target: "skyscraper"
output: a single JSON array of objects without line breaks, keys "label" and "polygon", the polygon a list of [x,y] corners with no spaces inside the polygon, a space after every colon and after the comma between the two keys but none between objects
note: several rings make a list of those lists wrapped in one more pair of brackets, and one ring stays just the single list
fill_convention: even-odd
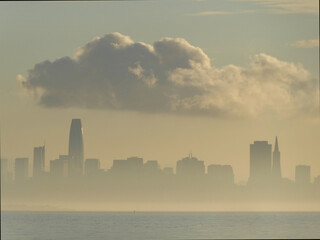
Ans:
[{"label": "skyscraper", "polygon": [[81,176],[83,172],[84,151],[83,146],[83,138],[82,133],[83,135],[81,121],[80,119],[72,119],[71,128],[70,126],[69,147],[69,155],[70,159],[69,166],[69,176]]},{"label": "skyscraper", "polygon": [[45,170],[45,146],[34,147],[33,169],[33,175],[34,177],[38,177],[42,175],[44,175],[43,174]]},{"label": "skyscraper", "polygon": [[2,182],[6,182],[12,179],[10,179],[11,175],[10,177],[9,166],[9,160],[7,159],[2,159],[4,158],[0,159],[1,167],[1,184]]},{"label": "skyscraper", "polygon": [[85,175],[88,176],[97,176],[100,172],[101,168],[100,170],[100,160],[98,159],[94,159],[90,158],[92,159],[86,159],[85,164]]},{"label": "skyscraper", "polygon": [[22,181],[27,180],[28,176],[28,172],[29,159],[27,158],[16,158],[15,161],[15,180],[18,181]]},{"label": "skyscraper", "polygon": [[296,165],[295,177],[295,181],[297,185],[301,185],[304,186],[310,184],[310,166],[308,165],[298,165],[297,167]]},{"label": "skyscraper", "polygon": [[150,160],[148,161],[143,165],[143,169],[145,174],[149,174],[151,175],[156,174],[160,172],[160,168],[158,162],[159,161],[154,160]]},{"label": "skyscraper", "polygon": [[274,179],[281,179],[281,172],[280,157],[280,153],[278,145],[278,138],[276,137],[275,141],[275,145],[273,153],[273,159],[272,174]]},{"label": "skyscraper", "polygon": [[270,179],[271,171],[271,158],[272,146],[266,141],[254,141],[254,144],[250,144],[250,175],[249,182],[252,183],[265,183]]},{"label": "skyscraper", "polygon": [[207,167],[207,173],[210,179],[213,183],[213,184],[223,186],[230,186],[234,184],[234,175],[233,170],[231,165],[224,165],[212,164]]},{"label": "skyscraper", "polygon": [[113,165],[111,169],[111,171],[112,173],[117,175],[120,174],[133,175],[141,173],[143,169],[143,158],[135,157],[130,157],[125,160],[113,160]]},{"label": "skyscraper", "polygon": [[176,174],[180,176],[191,177],[196,176],[200,176],[205,174],[205,168],[204,163],[203,161],[199,161],[198,159],[194,157],[193,158],[191,154],[189,156],[177,161],[176,168]]},{"label": "skyscraper", "polygon": [[53,177],[58,177],[63,178],[61,177],[66,177],[68,173],[68,164],[70,160],[69,156],[67,155],[61,155],[60,154],[59,159],[51,160],[50,163],[50,175]]}]

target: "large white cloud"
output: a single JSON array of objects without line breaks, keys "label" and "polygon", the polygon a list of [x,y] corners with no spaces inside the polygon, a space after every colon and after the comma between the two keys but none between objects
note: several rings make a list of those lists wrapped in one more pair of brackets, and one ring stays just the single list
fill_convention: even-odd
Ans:
[{"label": "large white cloud", "polygon": [[220,68],[213,67],[208,57],[200,48],[193,46],[183,39],[164,38],[151,45],[140,42],[135,42],[128,37],[116,32],[100,38],[96,38],[81,48],[77,50],[74,57],[63,57],[53,62],[45,61],[35,65],[26,77],[19,76],[23,87],[34,94],[39,104],[48,107],[73,107],[130,110],[141,112],[161,112],[183,114],[194,114],[214,116],[236,116],[241,117],[268,114],[283,116],[290,116],[302,113],[311,113],[317,110],[317,94],[316,81],[311,79],[310,75],[301,65],[285,62],[264,54],[259,54],[253,57],[250,67],[246,68],[230,65]]}]

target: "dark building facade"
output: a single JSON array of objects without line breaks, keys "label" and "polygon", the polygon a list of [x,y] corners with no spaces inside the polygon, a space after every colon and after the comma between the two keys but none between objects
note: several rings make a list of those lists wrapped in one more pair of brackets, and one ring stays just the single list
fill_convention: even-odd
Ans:
[{"label": "dark building facade", "polygon": [[72,119],[71,128],[70,126],[69,145],[69,158],[70,156],[69,165],[69,176],[79,176],[83,175],[83,166],[84,156],[83,135],[83,131],[80,119]]},{"label": "dark building facade", "polygon": [[60,178],[65,177],[68,175],[68,167],[70,159],[68,155],[61,155],[60,154],[59,159],[51,160],[50,163],[50,173],[51,177],[56,177]]},{"label": "dark building facade", "polygon": [[28,179],[29,173],[29,159],[27,158],[16,158],[15,161],[15,181],[23,181]]},{"label": "dark building facade", "polygon": [[11,180],[12,175],[10,171],[9,170],[9,160],[7,159],[2,159],[4,158],[0,159],[1,167],[1,182],[7,182]]},{"label": "dark building facade", "polygon": [[212,164],[207,167],[207,173],[210,179],[215,185],[224,186],[230,186],[234,184],[234,175],[233,170],[231,165],[222,165]]},{"label": "dark building facade", "polygon": [[149,174],[156,174],[160,172],[160,168],[158,162],[159,161],[154,160],[150,160],[145,163],[144,163],[143,167],[144,173]]},{"label": "dark building facade", "polygon": [[281,179],[281,170],[280,153],[278,143],[278,138],[276,137],[275,141],[275,145],[273,153],[273,159],[272,174],[274,179],[277,180]]},{"label": "dark building facade", "polygon": [[184,158],[178,161],[177,160],[176,170],[176,174],[179,176],[191,176],[189,177],[196,176],[200,176],[205,174],[205,168],[204,163],[203,161],[199,161],[197,158],[193,157],[191,155],[189,156]]},{"label": "dark building facade", "polygon": [[91,159],[86,159],[85,164],[85,175],[88,176],[97,176],[100,172],[100,161],[99,159],[89,158]]},{"label": "dark building facade", "polygon": [[129,175],[134,174],[138,174],[142,173],[143,167],[143,158],[135,157],[130,157],[125,160],[115,160],[113,161],[113,165],[111,169],[111,172],[114,174],[125,174]]},{"label": "dark building facade", "polygon": [[296,165],[295,176],[295,183],[298,185],[306,185],[310,184],[311,180],[311,176],[310,174],[311,170],[310,166],[306,165],[298,165],[297,167]]},{"label": "dark building facade", "polygon": [[271,174],[271,160],[272,146],[266,141],[254,141],[254,144],[250,144],[250,174],[249,183],[266,183],[270,180]]},{"label": "dark building facade", "polygon": [[34,148],[33,161],[33,175],[34,177],[38,177],[43,175],[45,171],[45,146],[39,146],[41,147],[36,147]]}]

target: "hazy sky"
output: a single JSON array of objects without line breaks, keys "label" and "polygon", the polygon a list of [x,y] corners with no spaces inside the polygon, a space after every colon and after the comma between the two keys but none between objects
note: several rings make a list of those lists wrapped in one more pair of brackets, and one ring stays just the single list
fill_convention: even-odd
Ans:
[{"label": "hazy sky", "polygon": [[11,159],[25,156],[32,159],[33,147],[46,143],[46,161],[57,158],[59,154],[67,154],[69,128],[72,118],[81,118],[84,129],[85,158],[100,158],[103,167],[109,168],[114,160],[138,155],[146,160],[158,160],[162,167],[170,166],[175,167],[176,161],[187,155],[190,151],[207,165],[214,163],[233,165],[236,181],[246,181],[249,173],[249,144],[256,140],[267,140],[274,144],[275,135],[279,137],[283,177],[294,178],[294,167],[299,164],[311,164],[312,178],[320,174],[320,131],[318,90],[319,74],[319,2],[315,0],[229,0],[197,0],[153,1],[61,2],[0,2],[0,65],[0,120],[2,140],[2,156]]}]

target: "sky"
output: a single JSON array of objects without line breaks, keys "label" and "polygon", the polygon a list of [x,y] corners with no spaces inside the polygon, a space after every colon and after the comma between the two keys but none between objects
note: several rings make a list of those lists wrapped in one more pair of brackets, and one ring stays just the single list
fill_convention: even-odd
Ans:
[{"label": "sky", "polygon": [[158,160],[161,167],[175,167],[176,162],[191,153],[208,164],[232,164],[237,183],[246,181],[249,174],[249,145],[255,140],[266,140],[273,144],[277,135],[279,140],[283,176],[294,180],[295,165],[310,164],[312,177],[320,175],[319,69],[319,2],[315,0],[197,0],[152,1],[56,2],[0,2],[0,65],[0,120],[3,157],[10,159],[18,157],[32,157],[34,147],[45,143],[47,170],[50,160],[58,158],[58,154],[67,154],[69,130],[72,118],[81,118],[84,132],[85,158],[100,158],[102,167],[107,169],[111,167],[113,159],[122,159],[132,156],[140,156],[147,160]]}]

